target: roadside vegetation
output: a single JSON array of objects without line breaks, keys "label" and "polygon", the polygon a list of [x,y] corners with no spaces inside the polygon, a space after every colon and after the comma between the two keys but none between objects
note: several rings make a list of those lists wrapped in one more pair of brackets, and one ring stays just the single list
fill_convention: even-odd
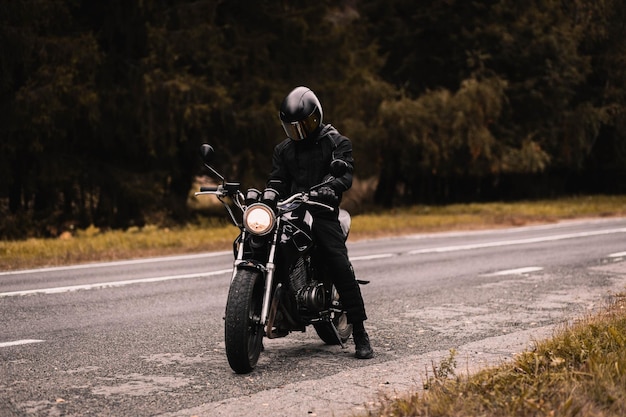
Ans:
[{"label": "roadside vegetation", "polygon": [[530,416],[591,417],[620,417],[626,414],[626,294],[617,294],[605,310],[594,316],[590,316],[565,326],[551,339],[535,343],[534,349],[521,353],[512,361],[484,370],[472,375],[455,376],[456,361],[454,357],[454,351],[435,368],[432,377],[426,379],[423,391],[395,399],[383,399],[379,408],[364,414],[370,417],[398,417],[419,416],[440,417],[491,416],[524,417]]},{"label": "roadside vegetation", "polygon": [[[537,342],[533,350],[519,354],[514,360],[469,376],[461,373],[457,374],[455,352],[434,366],[432,375],[424,378],[423,390],[397,398],[382,398],[378,409],[372,409],[360,417],[457,416],[572,416],[612,417],[626,415],[626,294],[617,294],[604,312],[565,325],[553,339]],[[171,229],[149,226],[118,231],[106,231],[93,227],[82,230],[67,230],[54,239],[34,239],[0,242],[0,271],[77,263],[230,249],[238,230],[224,219],[203,218],[192,225]],[[562,199],[505,203],[461,204],[442,206],[416,206],[391,210],[376,210],[353,217],[351,240],[404,234],[532,225],[571,219],[626,216],[626,196],[581,196]]]},{"label": "roadside vegetation", "polygon": [[184,224],[195,214],[187,204],[188,191],[199,175],[206,175],[197,153],[202,142],[214,145],[217,155],[213,167],[230,179],[252,187],[263,187],[271,165],[273,147],[285,137],[276,114],[282,100],[295,86],[308,85],[321,99],[325,121],[353,140],[357,176],[375,179],[374,204],[390,207],[402,204],[444,204],[490,199],[550,198],[568,194],[626,193],[626,3],[622,0],[465,1],[365,0],[312,2],[296,1],[136,0],[114,1],[1,1],[0,7],[0,238],[55,237],[68,223],[84,230],[92,223],[104,229],[156,223],[154,215],[167,216],[169,221]]},{"label": "roadside vegetation", "polygon": [[[228,222],[225,215],[217,218],[203,218],[186,226],[174,228],[163,228],[152,225],[141,227],[132,227],[122,231],[116,230],[105,231],[92,226],[86,229],[65,231],[56,238],[35,238],[11,241],[0,241],[0,270],[10,270],[48,266],[56,266],[77,263],[212,251],[229,249],[238,232],[237,228]],[[626,196],[581,196],[552,200],[526,201],[510,203],[482,203],[429,206],[420,205],[390,210],[377,210],[354,216],[350,237],[351,241],[384,236],[452,230],[464,230],[518,226],[554,222],[559,220],[592,217],[626,216]]]}]

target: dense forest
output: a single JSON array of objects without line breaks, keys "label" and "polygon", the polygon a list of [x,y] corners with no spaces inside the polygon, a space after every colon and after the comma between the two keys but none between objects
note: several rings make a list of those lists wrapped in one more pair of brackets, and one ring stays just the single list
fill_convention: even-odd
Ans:
[{"label": "dense forest", "polygon": [[388,206],[546,197],[575,193],[626,193],[626,3],[622,0],[417,0],[352,0],[315,2],[283,0],[22,0],[0,2],[0,237],[54,236],[69,227],[123,228],[147,223],[186,222],[195,215],[187,202],[195,178],[203,172],[197,149],[202,142],[212,143],[218,154],[217,168],[245,185],[262,187],[270,166],[272,147],[284,138],[276,111],[283,97],[296,85],[312,87],[323,103],[325,118],[353,140],[357,179],[372,179],[371,204]]}]

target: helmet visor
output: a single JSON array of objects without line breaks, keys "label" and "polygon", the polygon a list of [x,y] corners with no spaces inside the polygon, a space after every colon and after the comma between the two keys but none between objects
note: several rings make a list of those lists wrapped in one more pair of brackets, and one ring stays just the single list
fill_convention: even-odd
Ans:
[{"label": "helmet visor", "polygon": [[280,120],[287,136],[293,140],[297,141],[302,140],[306,138],[314,132],[319,126],[321,122],[321,118],[318,110],[316,109],[313,113],[304,119],[300,121],[288,122]]}]

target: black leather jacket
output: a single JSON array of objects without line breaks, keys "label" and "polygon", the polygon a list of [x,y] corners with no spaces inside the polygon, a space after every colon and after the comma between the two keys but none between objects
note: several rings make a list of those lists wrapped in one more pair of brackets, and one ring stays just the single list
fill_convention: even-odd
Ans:
[{"label": "black leather jacket", "polygon": [[354,165],[351,140],[342,135],[331,124],[322,125],[317,136],[298,141],[287,138],[275,147],[272,160],[273,168],[268,179],[267,186],[276,190],[283,199],[296,192],[307,191],[313,186],[321,183],[329,174],[330,163],[334,159],[340,159],[348,163],[348,170],[344,176],[333,180],[329,185],[341,199],[342,193],[351,188]]}]

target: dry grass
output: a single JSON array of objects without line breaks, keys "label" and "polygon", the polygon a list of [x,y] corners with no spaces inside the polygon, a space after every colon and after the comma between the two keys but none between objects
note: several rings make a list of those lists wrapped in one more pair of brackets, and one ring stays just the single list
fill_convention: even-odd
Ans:
[{"label": "dry grass", "polygon": [[369,411],[367,417],[402,417],[415,416],[444,417],[476,416],[493,417],[500,416],[523,417],[554,416],[617,417],[626,415],[626,294],[619,294],[606,310],[599,315],[588,317],[566,327],[552,339],[537,343],[534,349],[520,354],[513,362],[485,370],[471,376],[456,377],[450,368],[453,358],[444,360],[439,369],[443,370],[430,378],[424,391],[398,400],[383,401],[380,409]]},{"label": "dry grass", "polygon": [[141,228],[131,228],[125,231],[102,231],[94,227],[72,233],[67,232],[55,239],[30,239],[22,241],[0,241],[0,270],[10,270],[48,266],[55,266],[86,262],[103,261],[210,251],[228,249],[239,232],[237,228],[223,222],[207,222],[210,223],[173,229],[148,226]]},{"label": "dry grass", "polygon": [[359,215],[353,218],[353,234],[358,238],[383,235],[441,231],[454,229],[459,230],[517,226],[554,222],[559,220],[592,217],[626,216],[626,196],[582,196],[551,200],[527,201],[512,203],[490,203],[458,204],[443,206],[417,206],[377,213]]},{"label": "dry grass", "polygon": [[[121,231],[102,231],[93,227],[83,230],[65,232],[57,239],[32,239],[21,241],[0,241],[0,270],[10,270],[95,261],[100,261],[230,249],[238,229],[226,222],[225,217],[219,220],[206,220],[197,225],[168,229],[149,226]],[[626,196],[592,196],[543,201],[508,203],[462,204],[443,206],[417,206],[354,216],[350,237],[352,241],[367,238],[414,233],[501,227],[551,222],[561,219],[608,216],[626,216]]]}]

